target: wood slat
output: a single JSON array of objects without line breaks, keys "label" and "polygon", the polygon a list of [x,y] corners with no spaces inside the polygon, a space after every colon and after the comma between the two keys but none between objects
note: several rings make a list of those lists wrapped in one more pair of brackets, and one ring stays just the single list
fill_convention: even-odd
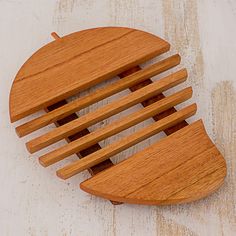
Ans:
[{"label": "wood slat", "polygon": [[181,70],[163,78],[145,87],[123,97],[118,100],[108,104],[98,109],[83,116],[78,119],[71,122],[55,129],[26,143],[26,146],[30,153],[33,153],[47,146],[73,134],[98,122],[122,111],[153,96],[170,88],[176,85],[185,81],[187,77],[187,72],[185,68]]},{"label": "wood slat", "polygon": [[[89,173],[93,176],[102,171],[113,166],[112,160],[108,159],[88,169]],[[101,147],[98,143],[97,143],[87,148],[78,153],[76,153],[76,156],[81,159],[82,158],[102,148]],[[73,120],[78,118],[78,116],[75,112],[61,119],[54,122],[56,126],[56,127],[61,126]],[[68,137],[66,140],[68,143],[78,139],[90,133],[88,129],[84,129]],[[46,108],[45,111],[48,112],[52,111],[69,103],[65,100],[61,100],[61,101],[54,104]],[[54,33],[50,33],[55,40],[60,39],[60,37],[57,33],[53,32]],[[122,204],[122,202],[111,201],[112,205],[117,205]],[[124,71],[126,72],[128,76],[129,74],[134,73],[134,71]]]},{"label": "wood slat", "polygon": [[57,171],[57,176],[63,179],[66,179],[92,166],[97,164],[126,149],[142,141],[163,130],[168,127],[172,126],[177,123],[195,114],[197,109],[196,103],[189,106],[180,110],[173,114],[142,129],[118,141],[113,143],[98,151],[80,160],[74,162]]},{"label": "wood slat", "polygon": [[[175,125],[164,130],[164,132],[166,135],[170,135],[175,132],[187,126],[189,124],[185,120]],[[162,93],[160,93],[146,100],[141,102],[142,106],[145,107],[151,104],[164,98],[165,98],[165,95]],[[175,112],[176,112],[175,106],[159,114],[156,114],[153,118],[154,121],[157,121]],[[152,83],[154,82],[150,79],[148,79],[144,81],[129,88],[131,92],[133,92],[139,89]],[[133,73],[141,69],[140,66],[137,66],[119,75],[121,79],[122,77],[129,75],[126,73]]]},{"label": "wood slat", "polygon": [[16,131],[19,137],[24,136],[36,130],[56,121],[63,118],[88,106],[103,99],[112,95],[146,80],[147,79],[167,70],[179,64],[180,62],[180,56],[177,54],[154,64],[148,67],[136,72],[131,75],[127,76],[121,80],[119,80],[112,84],[105,87],[106,88],[99,89],[92,94],[88,94],[87,96],[77,99],[57,109],[45,114],[26,123],[16,127]]},{"label": "wood slat", "polygon": [[75,141],[61,147],[40,157],[39,162],[45,167],[55,163],[63,159],[68,156],[78,152],[99,142],[100,141],[105,139],[124,130],[157,114],[162,112],[167,109],[176,105],[188,99],[192,96],[192,91],[191,87],[190,87],[183,90],[161,100],[145,108],[141,109],[110,124],[103,128],[97,130]]},{"label": "wood slat", "polygon": [[[88,169],[88,170],[92,176],[104,170],[113,166],[112,160],[108,159],[104,161]],[[100,145],[97,143],[83,150],[78,153],[78,151],[76,154],[80,159],[96,151],[97,150],[101,149]],[[69,122],[73,120],[78,118],[77,114],[76,113],[72,113],[72,114],[54,122],[54,123],[57,127]],[[67,142],[71,142],[84,136],[90,133],[88,129],[84,129],[66,138]],[[163,93],[161,93],[151,98],[142,102],[142,104],[144,107],[157,101],[158,101],[164,97]],[[138,83],[131,87],[129,89],[133,92],[147,85],[148,84],[152,83],[152,81],[149,77],[148,79],[140,83]],[[121,78],[123,78],[140,70],[141,70],[141,66],[136,66],[118,75]],[[63,100],[58,103],[54,104],[46,109],[46,112],[48,112],[58,108],[68,103],[66,100]],[[56,33],[52,33],[52,36],[56,39],[60,38]],[[110,202],[115,205],[119,204],[123,204],[121,202],[113,201]],[[175,107],[171,107],[171,111],[175,111]],[[156,120],[158,116],[153,116],[154,120]],[[179,129],[180,128],[182,126],[177,124]],[[182,123],[183,125],[187,122],[183,121]],[[166,132],[164,129],[164,132],[168,133],[170,132]],[[174,129],[171,130],[174,132]]]}]

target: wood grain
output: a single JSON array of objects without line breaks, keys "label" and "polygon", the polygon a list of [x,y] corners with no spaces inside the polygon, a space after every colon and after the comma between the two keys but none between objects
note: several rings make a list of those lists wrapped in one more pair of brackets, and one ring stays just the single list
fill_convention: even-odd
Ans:
[{"label": "wood grain", "polygon": [[11,120],[15,121],[35,112],[45,107],[75,94],[100,82],[108,79],[130,68],[148,60],[169,50],[169,44],[163,40],[153,35],[137,30],[127,28],[113,27],[107,27],[81,31],[64,37],[48,44],[36,52],[24,65],[18,73],[11,88],[10,101],[10,112]]},{"label": "wood grain", "polygon": [[[236,17],[236,2],[232,0],[226,1],[165,0],[161,1],[143,1],[137,0],[121,1],[69,0],[47,1],[16,1],[2,0],[0,4],[1,26],[0,49],[1,53],[0,64],[1,84],[0,89],[1,101],[0,112],[1,116],[0,129],[1,142],[0,159],[2,164],[0,168],[0,180],[3,190],[0,199],[0,228],[1,235],[47,235],[70,236],[79,235],[116,236],[131,235],[200,236],[230,236],[235,234],[235,148],[235,105],[236,91],[235,77],[236,69],[235,65],[236,55],[234,39],[236,35],[235,21]],[[12,79],[23,62],[38,48],[50,41],[49,33],[54,30],[63,35],[80,30],[105,25],[127,26],[151,32],[164,38],[172,44],[172,53],[179,52],[183,60],[183,65],[187,67],[189,74],[189,83],[194,89],[194,99],[199,107],[197,117],[203,118],[205,126],[210,136],[227,160],[228,172],[225,183],[220,190],[205,199],[189,204],[171,206],[153,207],[138,206],[126,204],[115,208],[108,202],[84,193],[78,188],[78,182],[88,178],[88,174],[84,172],[68,181],[59,181],[55,176],[55,166],[46,170],[41,168],[36,158],[27,159],[28,153],[17,138],[13,126],[9,125],[8,104],[8,97]],[[115,156],[114,161],[121,159],[134,153],[139,150],[140,145]],[[114,142],[128,133],[124,132],[105,142],[101,142],[102,146]],[[108,99],[100,103],[93,105],[93,109],[112,101]],[[143,143],[141,148],[153,142],[154,138]],[[133,128],[130,132],[135,132],[138,128]],[[93,227],[87,222],[93,222]],[[162,6],[166,3],[165,10]],[[33,133],[31,137],[37,137]],[[13,221],[16,227],[12,227]]]},{"label": "wood grain", "polygon": [[[157,73],[160,73],[180,63],[180,59],[179,55],[175,55],[159,62],[142,71],[140,71],[141,67],[136,67],[121,74],[120,77],[126,77],[126,84],[121,80],[121,88],[119,88],[119,82],[118,85],[118,89],[123,89],[127,87],[132,85],[133,81],[136,83],[147,78],[145,77],[151,76]],[[89,172],[93,175],[103,170],[112,166],[112,162],[110,160],[106,160],[102,162],[91,168],[89,168]],[[71,112],[67,114],[63,114],[63,119],[56,121],[58,119],[50,120],[50,121],[55,123],[57,127],[65,124],[73,120],[77,119],[77,113],[70,114]],[[174,95],[167,99],[168,102],[173,96],[172,106],[176,104],[176,102],[185,100],[187,98],[192,94],[191,90],[187,89],[185,94],[185,90],[181,92],[176,94],[177,96]],[[100,149],[100,145],[96,142],[92,145],[88,145],[88,147],[81,151],[76,153],[79,158],[83,157],[94,152],[95,151]],[[65,113],[65,109],[66,105],[71,105],[66,102],[66,100],[63,100],[51,106],[46,109],[46,112],[51,112],[56,111],[61,108]],[[81,138],[85,135],[89,134],[88,128],[74,134],[65,139],[70,143],[80,138],[81,143]],[[142,86],[147,86],[145,85],[149,84],[153,82],[149,79],[141,83],[136,86],[131,87],[131,91],[134,91],[138,89]],[[154,97],[148,100],[150,101],[144,101],[143,104],[145,106],[153,102],[158,101],[165,95],[159,94],[163,96]],[[55,40],[60,39],[59,35],[56,32],[50,33]],[[139,73],[135,73],[134,77],[128,76],[138,71],[140,72],[141,72],[139,77]],[[30,125],[30,121],[22,126],[27,128],[26,124]],[[165,105],[165,100],[158,103]],[[113,204],[121,204],[120,202],[116,202],[112,201]],[[147,110],[156,109],[150,106]],[[112,83],[113,91],[115,86]],[[40,158],[40,161],[43,162],[43,158]],[[37,117],[36,119],[32,121],[38,121]],[[170,109],[175,110],[174,107]],[[97,93],[100,95],[102,92]],[[107,91],[107,87],[105,93],[105,95]],[[171,107],[169,103],[169,107]]]},{"label": "wood grain", "polygon": [[[143,151],[133,156],[100,174],[81,183],[81,188],[90,193],[103,197],[115,200],[132,203],[159,204],[161,205],[193,201],[208,195],[217,189],[223,182],[226,172],[226,167],[225,160],[215,146],[211,141],[205,131],[202,121],[198,121],[180,130],[149,147]],[[132,172],[132,175],[128,174]]]},{"label": "wood grain", "polygon": [[[184,120],[177,124],[164,130],[165,135],[169,135],[182,128],[188,125],[187,121]],[[165,95],[162,93],[160,93],[140,103],[145,107],[148,106],[153,103],[159,101],[164,98],[165,98]],[[176,112],[175,106],[171,108],[166,110],[159,114],[156,114],[153,118],[154,121],[157,121],[175,112]],[[130,86],[130,91],[133,92],[152,83],[153,83],[151,79],[148,79],[146,80],[131,87]],[[140,70],[141,68],[138,66],[137,66],[128,71],[133,73]],[[127,76],[127,72],[124,72],[119,75],[122,79],[125,76]]]},{"label": "wood grain", "polygon": [[126,109],[147,99],[152,97],[157,94],[185,81],[187,77],[187,72],[185,68],[181,70],[163,78],[136,91],[123,97],[118,100],[108,104],[94,111],[87,114],[79,119],[73,121],[61,127],[59,127],[26,143],[26,146],[30,153],[33,153],[37,151],[70,135],[81,130],[90,126],[102,120],[118,113]]},{"label": "wood grain", "polygon": [[63,159],[68,156],[78,152],[95,144],[107,138],[124,130],[141,122],[178,104],[192,97],[192,90],[189,86],[189,88],[183,90],[163,99],[152,104],[147,107],[141,109],[136,112],[122,118],[108,125],[103,128],[98,129],[90,134],[71,143],[63,146],[40,157],[39,162],[45,167],[55,163]]},{"label": "wood grain", "polygon": [[126,149],[131,146],[136,144],[149,137],[164,130],[164,129],[172,126],[190,117],[195,114],[197,108],[195,103],[173,114],[142,129],[133,134],[132,134],[105,147],[99,151],[92,154],[83,159],[74,162],[68,165],[57,171],[57,175],[61,178],[66,179],[92,166],[97,164]]},{"label": "wood grain", "polygon": [[[186,69],[183,69],[133,92],[133,93],[125,96],[120,99],[87,114],[81,118],[74,120],[27,143],[27,147],[31,152],[35,152],[75,133],[87,128],[96,123],[120,112],[140,102],[142,102],[186,80],[187,74]],[[93,153],[81,160],[79,160],[57,171],[57,175],[64,179],[68,178],[84,170],[100,163],[108,159],[112,156],[140,142],[156,133],[176,125],[180,122],[183,122],[185,118],[192,116],[196,111],[196,106],[195,104],[172,114],[137,132],[107,146],[97,152]],[[171,108],[176,105],[175,101],[167,100],[170,98],[164,98],[164,102],[169,101],[169,103],[159,105],[158,102],[142,110],[132,114],[124,119],[110,125],[93,133],[93,138],[87,139],[91,136],[84,137],[83,141],[74,142],[45,155],[40,159],[41,163],[46,166],[61,160],[70,155],[78,152],[106,138],[132,126],[154,115],[164,111]],[[137,71],[138,76],[134,78],[133,84],[129,84],[124,87],[123,81],[118,81],[118,87],[115,83],[116,90],[113,90],[113,86],[109,87],[108,94],[102,92],[102,96],[91,100],[88,96],[83,107],[82,101],[82,108],[125,88],[129,87],[135,84],[140,77],[145,77],[142,82],[144,83],[151,73],[154,75],[160,70],[160,64],[154,64],[146,75],[143,71]],[[92,86],[96,82],[102,82],[95,78],[95,82],[85,76],[85,81],[83,86]],[[92,51],[95,56],[97,55],[96,50],[102,45],[98,45],[98,47],[92,48],[89,53]],[[122,45],[119,41],[117,46],[112,44],[111,51],[114,48],[118,49]],[[102,76],[105,78],[109,78],[110,73],[113,73],[112,69]],[[58,41],[63,40],[56,35],[54,35]],[[178,101],[184,101],[186,97],[182,93],[183,99]],[[149,194],[150,189],[148,188],[145,194]],[[129,29],[131,33],[136,30]],[[41,81],[41,85],[43,85],[45,81]],[[144,202],[148,199],[143,197]],[[58,96],[63,96],[63,94],[58,94]],[[161,41],[159,45],[161,49]],[[15,79],[15,83],[19,80]],[[138,200],[138,196],[134,199]],[[154,198],[152,202],[156,202]],[[97,38],[94,35],[94,40]],[[210,155],[210,151],[207,155]],[[118,40],[123,37],[123,35]]]},{"label": "wood grain", "polygon": [[26,135],[53,122],[63,118],[88,106],[103,99],[121,91],[144,81],[147,79],[167,70],[175,66],[180,63],[180,55],[175,55],[154,64],[149,67],[143,69],[136,72],[131,75],[127,76],[121,80],[114,83],[101,89],[99,89],[94,93],[73,101],[61,107],[32,120],[21,125],[16,128],[17,135],[21,137]]},{"label": "wood grain", "polygon": [[[108,159],[96,165],[91,168],[87,169],[92,176],[112,166],[113,166],[112,160]],[[94,144],[76,153],[76,154],[78,158],[82,158],[100,149],[101,149],[101,147],[98,143],[94,143]],[[66,116],[61,119],[54,121],[54,123],[57,127],[61,126],[78,118],[78,116],[75,112],[71,114]],[[79,139],[84,136],[85,136],[90,133],[88,129],[84,129],[66,138],[66,141],[69,143]],[[46,113],[51,112],[60,108],[64,106],[69,103],[65,100],[63,100],[59,102],[50,106],[45,109]],[[55,40],[60,39],[60,37],[56,32],[52,32],[51,35]],[[122,204],[121,202],[111,201],[112,205],[117,205]],[[128,70],[126,74],[129,74]]]}]

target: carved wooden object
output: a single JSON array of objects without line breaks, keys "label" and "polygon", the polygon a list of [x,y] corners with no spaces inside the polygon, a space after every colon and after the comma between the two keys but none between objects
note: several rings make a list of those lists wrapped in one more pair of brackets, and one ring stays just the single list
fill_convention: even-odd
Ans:
[{"label": "carved wooden object", "polygon": [[[162,93],[184,82],[187,78],[187,69],[181,69],[160,75],[180,63],[180,55],[174,55],[158,61],[142,68],[138,65],[168,51],[170,46],[166,41],[154,35],[135,29],[116,27],[106,27],[86,30],[74,33],[61,38],[53,33],[55,40],[40,49],[32,56],[26,62],[19,71],[13,83],[10,96],[10,115],[12,123],[43,109],[47,113],[15,127],[17,134],[21,137],[29,134],[52,123],[56,124],[56,128],[33,138],[25,144],[30,153],[34,153],[63,139],[67,140],[68,144],[47,152],[39,157],[40,164],[45,167],[52,165],[75,153],[81,158],[63,167],[56,172],[61,179],[67,179],[87,169],[94,176],[80,184],[81,188],[87,192],[117,202],[125,202],[139,204],[168,204],[188,202],[196,200],[206,196],[218,188],[223,182],[226,172],[225,160],[211,141],[204,128],[203,122],[199,120],[189,125],[185,120],[196,113],[197,107],[194,103],[177,110],[173,107],[184,102],[192,97],[192,87],[182,88],[165,97]],[[168,136],[156,142],[140,152],[115,165],[110,159],[116,154],[164,130]],[[152,117],[153,123],[106,146],[102,147],[97,143]],[[139,103],[143,104],[142,108],[90,133],[89,127]],[[130,89],[130,93],[80,117],[77,116],[76,112],[126,89]],[[98,89],[94,92],[69,102],[65,100],[116,75],[120,77],[117,81]],[[160,74],[159,78],[153,82],[150,78]]]}]

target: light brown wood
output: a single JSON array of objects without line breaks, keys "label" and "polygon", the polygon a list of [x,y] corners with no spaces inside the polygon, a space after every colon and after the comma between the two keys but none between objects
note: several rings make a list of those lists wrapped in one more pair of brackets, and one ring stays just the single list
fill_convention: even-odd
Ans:
[{"label": "light brown wood", "polygon": [[127,76],[121,80],[116,81],[116,82],[101,89],[99,89],[94,93],[81,98],[75,100],[57,109],[43,115],[17,127],[16,130],[17,134],[21,137],[26,135],[36,130],[56,121],[65,117],[77,111],[114,94],[128,88],[145,80],[169,69],[179,64],[180,62],[180,55],[175,55],[168,58],[158,62],[148,67],[136,72],[131,75]]},{"label": "light brown wood", "polygon": [[169,50],[169,44],[165,41],[155,36],[145,32],[129,28],[115,27],[109,27],[105,28],[98,28],[80,31],[58,39],[48,44],[40,49],[29,59],[26,62],[19,71],[12,85],[10,96],[10,113],[11,121],[13,122],[37,111],[43,108],[75,94],[80,91],[112,77],[132,67],[148,60]]},{"label": "light brown wood", "polygon": [[195,114],[197,109],[196,104],[194,104],[180,110],[173,114],[142,129],[109,145],[102,149],[82,159],[76,161],[72,163],[57,171],[57,175],[62,179],[66,179],[84,170],[101,162],[122,151],[138,143],[163,130],[168,127],[170,127],[181,121],[186,119],[191,116]]},{"label": "light brown wood", "polygon": [[141,152],[138,153],[124,161],[105,171],[81,183],[80,187],[85,191],[104,198],[125,202],[139,204],[158,204],[162,205],[167,204],[182,203],[196,200],[208,195],[217,189],[223,182],[226,172],[226,166],[225,161],[215,146],[211,141],[205,131],[202,121],[200,120],[192,124],[157,142]]},{"label": "light brown wood", "polygon": [[[8,1],[0,1],[1,20],[1,55],[0,60],[1,88],[1,102],[0,106],[1,114],[1,155],[2,160],[0,181],[3,189],[1,196],[1,235],[48,235],[72,235],[76,232],[81,235],[111,235],[118,236],[125,235],[154,236],[231,236],[235,235],[236,229],[235,218],[236,194],[236,117],[236,65],[236,46],[234,42],[236,35],[236,1],[207,1],[181,0],[139,1],[135,0],[123,1],[112,0],[106,1],[88,0],[90,1],[68,0],[46,1]],[[125,25],[148,30],[162,36],[171,44],[172,51],[180,53],[183,65],[188,69],[189,77],[187,84],[193,86],[194,98],[199,108],[198,117],[202,118],[211,138],[222,153],[227,161],[228,170],[224,185],[215,193],[205,199],[188,204],[166,207],[159,207],[131,206],[127,204],[117,207],[112,207],[109,202],[82,192],[77,188],[81,179],[88,177],[88,173],[81,174],[72,180],[58,181],[53,174],[55,167],[45,170],[33,160],[29,160],[26,151],[22,146],[29,137],[20,140],[13,134],[14,128],[18,123],[9,128],[8,101],[7,91],[13,74],[17,71],[17,66],[25,60],[34,49],[50,39],[47,33],[56,28],[62,34],[90,27],[96,25]],[[145,146],[146,142],[117,156],[113,160],[121,159],[133,154],[137,150]],[[47,206],[43,208],[44,216],[40,214],[37,206],[42,203]],[[110,102],[109,98],[94,105],[93,109],[100,105]],[[118,140],[116,135],[108,141]],[[32,158],[36,158],[40,155],[35,153]],[[134,127],[132,131],[138,130]],[[14,214],[16,208],[18,213]]]},{"label": "light brown wood", "polygon": [[26,143],[27,148],[31,154],[47,146],[73,134],[98,122],[102,120],[126,109],[151,97],[172,87],[185,81],[187,77],[187,72],[185,68],[181,70],[163,78],[149,85],[123,97],[118,100],[108,104],[75,120],[53,130],[30,141]]},{"label": "light brown wood", "polygon": [[[17,74],[12,87],[10,98],[10,112],[12,121],[18,120],[40,109],[54,110],[15,128],[20,136],[24,136],[51,123],[55,123],[61,126],[29,141],[26,145],[28,150],[33,153],[64,138],[72,142],[47,153],[39,158],[40,163],[45,167],[55,163],[73,154],[82,153],[83,159],[70,163],[57,171],[57,175],[64,180],[71,177],[86,169],[102,171],[97,175],[80,186],[87,192],[115,201],[143,204],[164,204],[188,202],[204,197],[220,186],[224,179],[226,168],[224,160],[217,149],[207,136],[201,121],[196,122],[189,127],[185,120],[196,113],[196,104],[189,105],[177,112],[174,106],[190,98],[192,94],[192,88],[187,88],[166,97],[161,93],[185,81],[188,76],[185,68],[153,82],[149,78],[161,73],[179,64],[181,56],[175,55],[140,70],[138,64],[146,61],[169,50],[169,44],[156,36],[134,29],[109,27],[82,31],[61,38],[55,33],[51,34],[57,41],[47,45],[34,54],[24,65]],[[114,166],[109,158],[161,131],[171,136],[160,141],[125,161]],[[152,116],[156,122],[102,148],[97,143],[139,123]],[[131,107],[141,102],[144,108],[111,123],[102,128],[96,129],[93,133],[89,133],[88,127]],[[75,112],[128,88],[133,92],[78,118]],[[117,75],[123,79],[115,82],[79,99],[67,104],[65,99],[76,93]],[[107,166],[111,168],[104,171]]]},{"label": "light brown wood", "polygon": [[55,40],[62,38],[55,32],[52,32],[51,35]]},{"label": "light brown wood", "polygon": [[161,100],[135,112],[130,114],[131,115],[126,116],[121,119],[114,122],[85,136],[44,155],[39,158],[39,162],[45,167],[55,163],[63,159],[68,156],[78,152],[97,143],[102,140],[120,132],[145,120],[174,106],[192,97],[192,91],[191,87],[190,87],[183,90]]}]

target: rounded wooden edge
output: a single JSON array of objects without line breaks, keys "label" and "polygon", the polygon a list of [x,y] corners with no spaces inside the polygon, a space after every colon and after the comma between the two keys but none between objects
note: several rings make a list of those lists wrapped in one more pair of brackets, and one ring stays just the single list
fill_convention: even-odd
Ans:
[{"label": "rounded wooden edge", "polygon": [[81,183],[80,184],[80,188],[84,191],[88,193],[104,199],[111,200],[109,201],[121,202],[131,204],[153,205],[158,205],[162,206],[167,205],[175,205],[188,203],[203,199],[207,197],[213,193],[223,185],[225,177],[226,177],[226,165],[225,165],[223,177],[218,181],[210,191],[205,192],[205,194],[195,194],[192,198],[192,196],[188,198],[170,198],[166,200],[157,200],[159,199],[151,200],[143,200],[135,198],[130,198],[120,197],[113,195],[108,194],[95,191],[88,188],[83,184],[88,180],[86,180]]},{"label": "rounded wooden edge", "polygon": [[[147,200],[139,198],[122,197],[95,190],[87,187],[86,182],[93,178],[97,178],[95,177],[103,174],[103,172],[109,171],[117,165],[113,166],[106,170],[80,183],[80,188],[84,191],[93,195],[110,200],[132,204],[156,205],[160,205],[181,204],[187,203],[199,200],[205,198],[217,190],[224,182],[227,173],[227,169],[226,162],[223,156],[222,156],[218,150],[219,154],[217,157],[221,162],[221,167],[216,169],[215,171],[204,177],[199,179],[195,183],[190,186],[192,190],[191,195],[190,194],[185,197],[178,197],[178,195],[181,196],[181,194],[185,189],[181,190],[164,200],[154,199],[151,200],[147,199]],[[205,188],[201,191],[197,191],[198,189],[197,184],[206,179],[215,180],[211,182],[207,182],[207,188]],[[210,142],[212,142],[207,133],[202,120],[198,120],[201,124],[202,131],[207,137]],[[123,162],[129,160],[127,159],[117,164],[118,165]],[[217,150],[217,146],[213,147]],[[213,177],[217,174],[217,178]],[[194,185],[196,190],[194,192]],[[188,126],[184,128],[186,129],[188,127]],[[171,134],[174,135],[175,133]],[[187,194],[182,194],[185,195]]]},{"label": "rounded wooden edge", "polygon": [[[147,32],[134,28],[124,27],[112,26],[108,26],[106,27],[97,27],[83,30],[75,32],[72,33],[59,38],[43,46],[30,56],[21,67],[18,71],[12,83],[11,90],[10,88],[9,103],[9,110],[10,120],[12,123],[25,117],[28,114],[20,114],[22,115],[15,114],[12,108],[12,103],[14,102],[12,98],[12,94],[16,91],[14,91],[14,86],[15,82],[19,80],[19,78],[18,76],[23,68],[25,69],[34,57],[37,57],[42,51],[47,49],[50,45],[55,44],[58,42],[56,41],[64,40],[68,38],[84,32],[89,31],[101,29],[118,29],[134,30],[139,31],[154,37],[161,38],[149,32]],[[167,43],[169,42],[165,42],[169,45],[170,48],[170,44]]]},{"label": "rounded wooden edge", "polygon": [[[13,83],[19,80],[20,78],[17,76],[20,72],[22,68],[27,66],[27,65],[32,59],[34,57],[39,56],[37,55],[43,51],[43,50],[47,50],[47,48],[54,44],[57,44],[57,41],[55,40],[52,41],[44,45],[37,50],[26,60],[18,71],[14,79]],[[116,28],[123,29],[132,30],[132,28],[126,27],[106,26],[108,27],[98,27],[86,29],[74,32],[71,33],[61,37],[56,40],[66,40],[66,39],[71,37],[76,36],[87,31],[94,31],[100,29],[118,29]],[[152,35],[156,37],[159,37],[151,33],[136,29],[133,29],[139,31]],[[52,32],[53,34],[56,32]]]}]

